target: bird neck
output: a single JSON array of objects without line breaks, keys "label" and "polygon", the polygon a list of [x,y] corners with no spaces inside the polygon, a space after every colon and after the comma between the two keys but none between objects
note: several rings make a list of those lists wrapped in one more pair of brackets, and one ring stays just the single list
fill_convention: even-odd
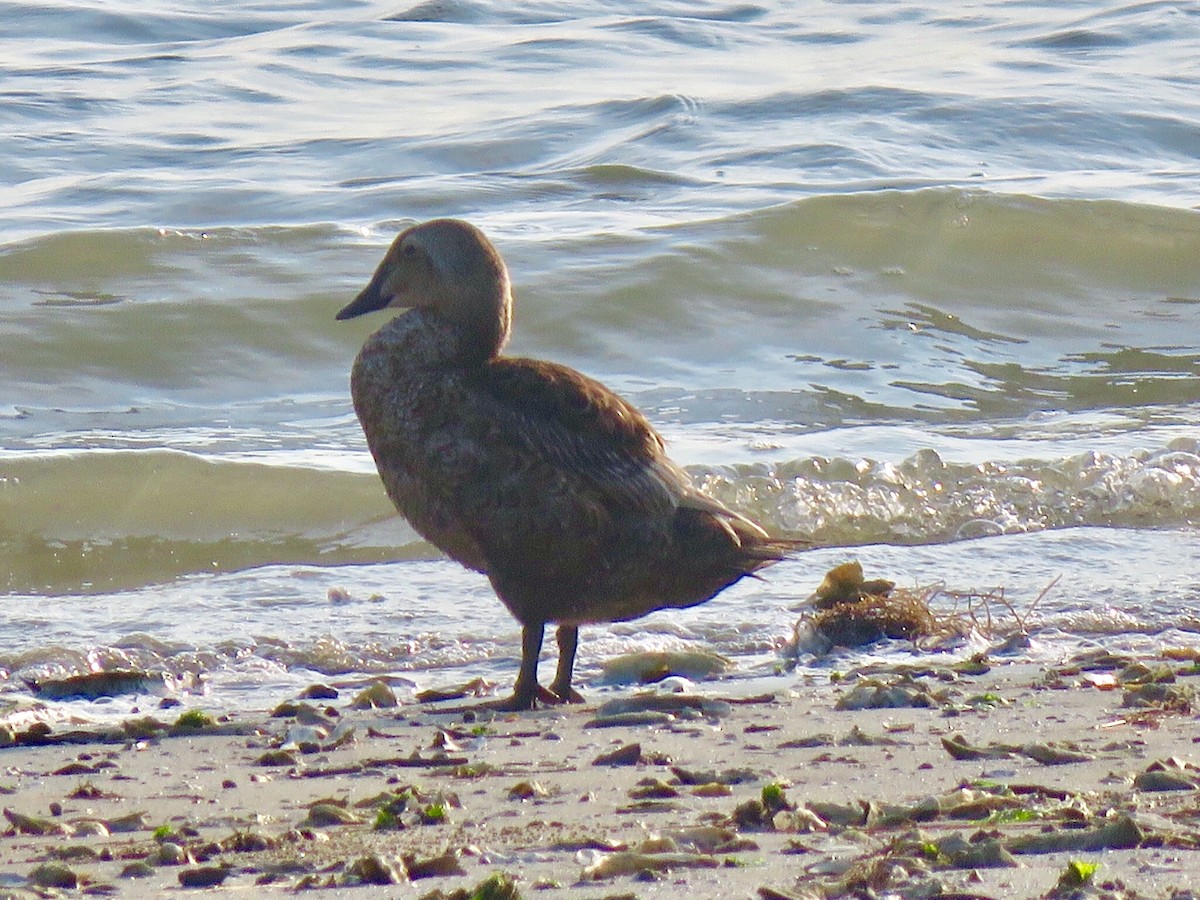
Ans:
[{"label": "bird neck", "polygon": [[460,292],[453,302],[440,306],[434,314],[458,329],[459,351],[462,364],[481,364],[498,356],[509,339],[511,328],[512,298],[506,271],[497,256],[495,269],[485,270],[484,276],[467,282],[460,287]]},{"label": "bird neck", "polygon": [[410,371],[446,368],[466,368],[481,365],[498,356],[508,337],[507,319],[499,326],[473,325],[450,321],[437,312],[421,308],[414,308],[397,315],[369,338],[363,349],[367,355],[384,354],[392,363]]}]

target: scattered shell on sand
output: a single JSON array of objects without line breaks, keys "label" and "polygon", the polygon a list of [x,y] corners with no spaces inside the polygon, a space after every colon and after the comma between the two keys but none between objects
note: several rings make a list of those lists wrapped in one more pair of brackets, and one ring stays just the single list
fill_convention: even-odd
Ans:
[{"label": "scattered shell on sand", "polygon": [[409,880],[408,872],[402,859],[385,857],[379,854],[371,854],[357,859],[348,866],[344,874],[343,883],[383,885],[404,883]]},{"label": "scattered shell on sand", "polygon": [[[1194,804],[1200,780],[1189,721],[1168,705],[1121,707],[1121,694],[1098,691],[1086,674],[1105,670],[1126,693],[1145,685],[1148,700],[1192,682],[1156,663],[1092,654],[1054,669],[973,659],[966,665],[918,662],[865,665],[835,679],[814,675],[763,706],[648,690],[608,707],[617,716],[654,715],[666,726],[590,731],[587,711],[568,707],[492,719],[474,728],[425,708],[345,717],[306,703],[290,706],[287,721],[261,719],[238,740],[221,730],[221,754],[183,775],[190,738],[174,739],[161,727],[147,745],[10,750],[33,759],[5,774],[7,849],[40,848],[23,865],[87,866],[75,876],[84,889],[102,893],[117,876],[151,878],[140,890],[150,895],[222,877],[251,894],[255,880],[282,890],[459,878],[450,888],[405,891],[428,898],[516,897],[514,881],[510,893],[475,894],[464,877],[482,866],[521,866],[525,896],[575,881],[617,880],[606,896],[703,895],[716,883],[727,896],[754,895],[755,878],[782,882],[757,891],[762,898],[877,896],[1044,896],[1064,865],[1053,853],[1087,854],[1138,846],[1136,860],[1179,857],[1181,884],[1193,889],[1200,836]],[[316,759],[293,752],[280,758],[291,771],[267,773],[253,764],[265,746],[309,727],[329,737],[351,717],[370,746]],[[881,714],[832,713],[833,702],[862,690],[863,698],[894,687],[927,709]],[[154,839],[141,813],[128,816],[132,838],[103,839],[122,824],[104,813],[151,803],[151,790],[171,799],[153,808]],[[212,814],[192,811],[201,796],[226,825],[216,834]],[[167,778],[189,779],[186,795],[172,795]],[[1104,867],[1126,865],[1128,854],[1106,854]],[[995,887],[1000,877],[1023,886],[1013,895]],[[63,813],[43,818],[28,813],[49,808]],[[461,785],[466,811],[451,790]],[[101,839],[70,844],[66,837]]]},{"label": "scattered shell on sand", "polygon": [[683,651],[649,651],[625,655],[610,659],[602,665],[601,683],[610,685],[639,683],[644,684],[659,682],[671,676],[680,676],[693,681],[699,681],[718,676],[732,670],[732,661],[711,651],[696,649]]},{"label": "scattered shell on sand", "polygon": [[593,766],[629,766],[636,765],[642,760],[642,748],[640,743],[622,744],[613,750],[599,755],[593,761]]},{"label": "scattered shell on sand", "polygon": [[944,693],[932,691],[928,686],[906,677],[891,680],[869,678],[860,681],[836,702],[835,710],[854,710],[909,707],[920,708],[936,707],[942,705],[947,699]]},{"label": "scattered shell on sand", "polygon": [[581,880],[592,881],[604,880],[625,875],[634,875],[644,871],[661,872],[694,868],[716,868],[720,866],[720,862],[712,856],[692,853],[648,853],[632,851],[624,851],[606,855],[600,854],[599,859],[584,867],[581,873]]},{"label": "scattered shell on sand", "polygon": [[299,827],[306,828],[321,828],[360,824],[363,820],[359,817],[342,806],[331,802],[319,802],[311,805],[304,819],[299,823]]},{"label": "scattered shell on sand", "polygon": [[392,688],[383,681],[376,681],[356,695],[350,704],[351,708],[359,710],[377,708],[394,708],[398,706],[399,702]]},{"label": "scattered shell on sand", "polygon": [[1200,784],[1200,768],[1174,758],[1170,758],[1152,763],[1134,778],[1134,787],[1143,791],[1195,791]]},{"label": "scattered shell on sand", "polygon": [[3,814],[17,832],[29,835],[67,834],[68,830],[64,824],[53,820],[40,818],[23,814],[5,807]]}]

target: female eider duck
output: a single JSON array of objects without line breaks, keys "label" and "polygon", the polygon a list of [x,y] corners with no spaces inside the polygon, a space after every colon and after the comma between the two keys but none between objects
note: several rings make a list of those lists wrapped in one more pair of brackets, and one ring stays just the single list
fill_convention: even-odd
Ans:
[{"label": "female eider duck", "polygon": [[[769,537],[759,526],[694,488],[685,472],[666,457],[662,439],[638,410],[600,383],[560,364],[500,355],[510,334],[512,303],[508,271],[496,249],[480,230],[462,220],[438,219],[409,228],[397,237],[365,289],[336,316],[339,320],[390,307],[410,308],[368,338],[353,366],[351,388],[354,406],[389,498],[419,534],[462,565],[487,575],[498,597],[523,627],[522,658],[513,696],[491,706],[522,711],[543,703],[583,702],[571,683],[580,625],[633,619],[663,608],[683,608],[703,603],[738,580],[784,557],[796,543]],[[537,683],[538,662],[546,623],[557,623],[558,667],[548,691]]]}]

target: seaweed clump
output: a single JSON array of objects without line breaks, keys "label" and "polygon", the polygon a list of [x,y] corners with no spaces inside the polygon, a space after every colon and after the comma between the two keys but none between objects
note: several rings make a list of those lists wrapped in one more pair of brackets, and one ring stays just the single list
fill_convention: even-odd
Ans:
[{"label": "seaweed clump", "polygon": [[812,602],[817,611],[803,624],[830,645],[850,647],[861,646],[883,639],[915,640],[935,635],[940,625],[928,606],[929,592],[895,588],[894,582],[882,579],[865,580],[861,563],[852,561],[831,569],[813,595]]},{"label": "seaweed clump", "polygon": [[[803,653],[821,655],[836,647],[859,647],[885,639],[932,643],[954,640],[974,633],[1015,646],[1027,641],[1035,609],[1060,579],[1055,578],[1031,603],[1019,610],[1006,598],[1002,587],[986,593],[951,591],[940,583],[904,589],[885,579],[865,579],[860,562],[851,561],[830,569],[807,603],[815,610],[797,622],[792,640],[783,653],[793,660]],[[949,600],[952,608],[936,613],[931,605],[938,596]]]}]

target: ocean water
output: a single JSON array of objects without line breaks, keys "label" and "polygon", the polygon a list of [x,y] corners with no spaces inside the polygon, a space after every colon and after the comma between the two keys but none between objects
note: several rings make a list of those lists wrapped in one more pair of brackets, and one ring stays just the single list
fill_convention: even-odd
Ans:
[{"label": "ocean water", "polygon": [[[383,318],[333,322],[401,227],[433,216],[462,216],[484,228],[507,258],[517,290],[515,352],[563,361],[605,381],[641,406],[702,485],[775,531],[811,539],[815,548],[698,608],[584,631],[578,674],[592,691],[604,659],[629,650],[707,647],[731,656],[737,678],[772,676],[804,602],[830,565],[859,558],[870,576],[1002,596],[1031,631],[1030,655],[1063,656],[1093,644],[1151,651],[1200,641],[1200,2],[638,3],[333,2],[173,4],[0,1],[0,704],[28,711],[26,679],[129,665],[170,672],[190,685],[185,702],[218,710],[264,708],[315,679],[351,684],[384,674],[421,688],[485,675],[507,686],[519,655],[518,629],[480,578],[443,559],[390,510],[348,401],[348,368],[361,341]],[[51,704],[40,716],[106,716],[133,701]],[[870,652],[905,657],[913,648],[897,643]],[[945,651],[986,647],[984,634]]]}]

